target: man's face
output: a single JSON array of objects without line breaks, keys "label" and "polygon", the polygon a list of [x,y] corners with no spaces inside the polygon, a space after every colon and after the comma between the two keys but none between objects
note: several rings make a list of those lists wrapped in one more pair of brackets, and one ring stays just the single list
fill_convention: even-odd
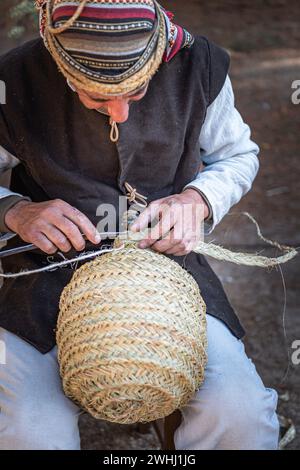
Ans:
[{"label": "man's face", "polygon": [[73,84],[72,86],[77,93],[80,100],[85,107],[89,109],[93,109],[104,113],[110,116],[114,122],[121,123],[127,121],[129,114],[129,107],[132,102],[141,100],[145,95],[147,91],[149,83],[135,91],[131,93],[124,95],[115,97],[102,95],[97,93],[91,93],[86,91],[82,89],[78,89]]}]

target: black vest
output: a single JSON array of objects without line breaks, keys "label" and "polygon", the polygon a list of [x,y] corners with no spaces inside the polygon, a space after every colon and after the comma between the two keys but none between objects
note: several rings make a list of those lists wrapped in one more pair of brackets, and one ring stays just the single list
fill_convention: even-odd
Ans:
[{"label": "black vest", "polygon": [[[58,198],[63,199],[87,215],[95,225],[99,220],[95,214],[100,203],[112,203],[118,211],[119,196],[125,194],[124,182],[128,182],[151,201],[181,192],[185,185],[196,177],[201,162],[199,136],[206,114],[206,110],[219,93],[224,83],[229,64],[228,54],[202,37],[197,37],[193,47],[183,50],[169,63],[163,63],[154,77],[144,98],[132,104],[128,121],[119,125],[120,139],[116,145],[109,140],[110,127],[106,116],[87,109],[81,104],[76,94],[71,91],[41,40],[34,40],[17,49],[11,51],[0,59],[0,79],[7,83],[7,104],[0,109],[0,144],[22,162],[12,172],[11,190],[30,196],[36,202]],[[55,331],[60,293],[72,276],[72,269],[64,268],[55,271],[13,279],[6,279],[0,293],[0,325],[28,341],[43,353],[47,352],[55,345]],[[220,282],[203,256],[191,253],[186,257],[169,257],[187,269],[197,281],[207,306],[207,312],[224,321],[238,339],[243,336],[244,331],[229,302]],[[4,271],[16,272],[22,268],[33,269],[47,264],[46,256],[37,251],[8,258],[3,261]]]}]

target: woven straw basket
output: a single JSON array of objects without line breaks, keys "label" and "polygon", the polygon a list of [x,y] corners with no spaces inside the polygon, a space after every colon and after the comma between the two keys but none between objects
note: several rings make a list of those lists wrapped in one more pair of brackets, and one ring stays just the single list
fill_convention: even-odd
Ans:
[{"label": "woven straw basket", "polygon": [[122,250],[102,255],[78,269],[61,295],[57,332],[58,357],[65,394],[94,417],[120,423],[149,422],[166,416],[187,403],[202,383],[206,361],[206,329],[205,306],[197,284],[191,275],[172,260],[151,250],[142,250],[131,244]]}]

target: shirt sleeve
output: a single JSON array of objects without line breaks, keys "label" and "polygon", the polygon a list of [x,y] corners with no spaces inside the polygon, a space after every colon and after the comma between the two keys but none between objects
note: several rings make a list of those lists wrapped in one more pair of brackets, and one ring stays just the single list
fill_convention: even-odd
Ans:
[{"label": "shirt sleeve", "polygon": [[[11,154],[0,145],[0,176],[5,172],[10,169],[14,168],[17,164],[18,166],[19,161],[16,157]],[[7,188],[6,187],[0,186],[0,205],[1,203],[1,199],[9,196],[16,195],[20,195],[17,193],[15,193],[11,191]]]},{"label": "shirt sleeve", "polygon": [[209,234],[228,212],[251,188],[259,168],[259,162],[258,158],[259,148],[251,139],[250,127],[245,123],[235,107],[234,94],[229,76],[227,76],[224,86],[218,96],[208,108],[200,136],[201,158],[205,168],[198,174],[196,179],[183,188],[193,188],[201,194],[207,203],[210,210],[210,215],[205,223],[205,233]]},{"label": "shirt sleeve", "polygon": [[[5,172],[10,169],[16,166],[19,162],[18,158],[15,158],[16,152],[12,143],[13,139],[11,137],[9,127],[5,116],[4,109],[4,105],[0,105],[0,176]],[[0,186],[0,204],[2,198],[16,194],[12,192],[8,189],[4,187]]]},{"label": "shirt sleeve", "polygon": [[[27,197],[25,197],[18,193],[12,192],[7,187],[0,186],[0,242],[1,240],[1,234],[10,230],[6,226],[4,221],[6,213],[11,207],[21,200],[31,200]],[[19,160],[5,149],[0,146],[0,176],[6,171],[13,168],[19,164]]]}]

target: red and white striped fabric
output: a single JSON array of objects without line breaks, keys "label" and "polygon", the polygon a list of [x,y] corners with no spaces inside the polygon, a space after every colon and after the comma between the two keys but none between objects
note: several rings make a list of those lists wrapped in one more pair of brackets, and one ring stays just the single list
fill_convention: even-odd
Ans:
[{"label": "red and white striped fabric", "polygon": [[[154,0],[94,0],[87,3],[80,15],[70,28],[57,36],[61,46],[72,59],[74,64],[87,69],[102,76],[121,76],[132,69],[134,75],[134,66],[148,49],[149,57],[155,52],[156,43],[152,41],[157,25],[157,7],[163,11],[168,39],[163,61],[168,62],[184,47],[189,47],[193,42],[193,36],[183,28],[173,23],[173,14],[165,10]],[[52,23],[55,28],[62,26],[73,16],[81,2],[77,1],[52,0]],[[45,9],[48,2],[41,0],[36,2],[40,12],[40,28],[42,37],[45,27]]]}]

